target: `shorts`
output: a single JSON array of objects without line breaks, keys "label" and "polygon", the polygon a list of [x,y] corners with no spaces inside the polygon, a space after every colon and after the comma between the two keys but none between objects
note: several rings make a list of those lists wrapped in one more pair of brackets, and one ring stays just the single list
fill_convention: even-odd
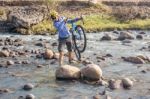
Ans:
[{"label": "shorts", "polygon": [[57,41],[59,42],[58,47],[58,51],[60,52],[64,51],[65,44],[67,47],[68,52],[72,52],[72,42],[71,37],[66,37],[68,38],[61,38]]}]

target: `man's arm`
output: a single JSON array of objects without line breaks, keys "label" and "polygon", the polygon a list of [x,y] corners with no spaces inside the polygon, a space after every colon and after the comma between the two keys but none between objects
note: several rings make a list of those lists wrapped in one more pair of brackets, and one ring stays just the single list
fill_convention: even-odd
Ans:
[{"label": "man's arm", "polygon": [[74,19],[66,19],[66,23],[73,23],[83,19],[82,17],[78,17]]}]

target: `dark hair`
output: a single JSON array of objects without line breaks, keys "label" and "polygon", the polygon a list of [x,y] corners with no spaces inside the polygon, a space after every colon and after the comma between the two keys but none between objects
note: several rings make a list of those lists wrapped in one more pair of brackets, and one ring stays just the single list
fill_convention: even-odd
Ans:
[{"label": "dark hair", "polygon": [[56,17],[51,15],[51,19],[54,20],[56,19]]}]

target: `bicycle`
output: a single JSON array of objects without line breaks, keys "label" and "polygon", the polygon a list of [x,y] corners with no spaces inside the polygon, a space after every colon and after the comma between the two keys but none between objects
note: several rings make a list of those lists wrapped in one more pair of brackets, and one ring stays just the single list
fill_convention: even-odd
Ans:
[{"label": "bicycle", "polygon": [[[72,22],[71,24],[71,28],[70,31],[72,35],[73,47],[74,51],[76,56],[79,61],[81,60],[81,53],[83,53],[85,51],[87,43],[86,36],[84,29],[81,25],[77,25],[76,22]],[[82,18],[82,22],[84,25],[84,21]]]}]

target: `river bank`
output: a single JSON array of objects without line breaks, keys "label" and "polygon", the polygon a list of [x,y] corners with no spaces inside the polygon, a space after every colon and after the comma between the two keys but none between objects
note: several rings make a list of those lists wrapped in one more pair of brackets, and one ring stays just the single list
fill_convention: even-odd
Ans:
[{"label": "river bank", "polygon": [[[150,24],[150,10],[149,6],[142,4],[144,5],[122,5],[122,6],[110,4],[104,5],[106,4],[95,4],[89,5],[88,3],[82,2],[73,2],[75,3],[69,2],[52,2],[48,3],[51,9],[54,9],[60,13],[60,15],[65,16],[71,18],[75,18],[76,16],[85,15],[85,24],[83,25],[85,29],[88,33],[93,32],[107,31],[114,30],[149,30]],[[31,18],[31,21],[32,20],[36,19],[40,21],[35,24],[30,26],[27,31],[27,29],[19,27],[15,29],[13,27],[13,31],[10,32],[18,32],[22,34],[44,34],[46,33],[55,34],[56,31],[55,30],[52,24],[52,22],[51,20],[47,20],[46,17],[43,19],[35,18],[38,17],[38,14],[34,16],[33,16],[32,11],[30,11],[33,17],[33,18],[32,19],[30,14],[23,19],[25,22],[26,17]],[[20,9],[24,8],[24,7],[29,9],[34,8],[44,10],[45,15],[49,14],[49,11],[47,13],[47,7],[41,7],[39,6],[35,7],[36,3],[35,5],[31,5],[13,6],[1,6],[0,16],[2,17],[1,19],[2,21],[7,19],[7,14],[2,14],[5,13],[5,9],[7,13],[9,11],[6,10],[11,10],[15,12],[16,13],[17,12],[17,8]],[[23,12],[27,13],[26,10],[23,10]],[[27,25],[28,24],[31,22],[27,21]],[[25,15],[20,15],[21,17],[25,17],[23,16]],[[80,21],[78,24],[82,24]],[[40,16],[41,18],[42,13],[40,12],[41,13]],[[19,18],[19,17],[20,16],[16,17]]]}]

